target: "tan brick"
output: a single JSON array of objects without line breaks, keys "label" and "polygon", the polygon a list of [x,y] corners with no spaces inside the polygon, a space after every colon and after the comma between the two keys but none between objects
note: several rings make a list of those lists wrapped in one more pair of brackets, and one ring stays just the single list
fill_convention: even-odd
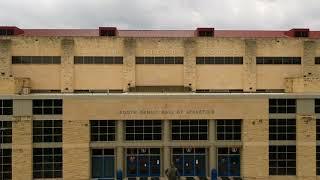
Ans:
[{"label": "tan brick", "polygon": [[12,129],[13,134],[12,137],[12,175],[13,175],[12,179],[15,180],[29,180],[33,179],[32,170],[32,117],[28,116],[18,116],[13,118]]}]

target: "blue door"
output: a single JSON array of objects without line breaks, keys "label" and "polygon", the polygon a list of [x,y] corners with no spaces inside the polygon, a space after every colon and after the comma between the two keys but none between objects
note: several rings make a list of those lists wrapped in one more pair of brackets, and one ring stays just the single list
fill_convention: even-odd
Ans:
[{"label": "blue door", "polygon": [[181,176],[206,176],[206,152],[205,148],[174,148],[173,151],[173,156],[172,156],[175,167],[177,168],[180,175]]},{"label": "blue door", "polygon": [[[240,175],[240,151],[234,148],[219,148],[218,153],[218,176],[221,177],[239,177]],[[220,155],[219,153],[220,150]]]},{"label": "blue door", "polygon": [[160,175],[160,165],[161,167],[160,160],[160,149],[158,148],[140,148],[142,149],[134,148],[131,148],[127,149],[127,176],[130,177],[159,177]]},{"label": "blue door", "polygon": [[113,149],[93,149],[92,152],[92,178],[100,180],[109,180],[114,179],[115,175],[115,159],[113,151]]}]

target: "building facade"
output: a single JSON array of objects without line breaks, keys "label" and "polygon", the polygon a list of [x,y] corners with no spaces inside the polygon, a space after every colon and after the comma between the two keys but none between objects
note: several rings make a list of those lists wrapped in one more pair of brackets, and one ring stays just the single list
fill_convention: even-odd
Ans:
[{"label": "building facade", "polygon": [[115,28],[105,27],[90,30],[80,29],[24,29],[0,26],[0,131],[1,135],[0,168],[0,179],[26,180],[37,179],[48,179],[85,180],[89,179],[104,180],[121,178],[126,179],[165,179],[165,172],[173,163],[183,178],[217,178],[289,180],[294,179],[317,179],[320,175],[320,31],[310,31],[306,29],[294,29],[286,31],[252,31],[218,30],[211,28],[199,28],[195,30],[119,30]]}]

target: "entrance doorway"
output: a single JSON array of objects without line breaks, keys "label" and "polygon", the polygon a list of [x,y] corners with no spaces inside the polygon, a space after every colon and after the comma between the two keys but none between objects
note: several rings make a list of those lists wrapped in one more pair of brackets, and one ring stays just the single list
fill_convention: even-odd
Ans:
[{"label": "entrance doorway", "polygon": [[204,148],[174,148],[172,157],[174,165],[178,169],[180,176],[199,176],[201,177],[206,176],[206,149]]},{"label": "entrance doorway", "polygon": [[232,148],[218,148],[218,156],[217,154],[218,162],[218,176],[221,177],[240,177],[240,148],[234,147]]},{"label": "entrance doorway", "polygon": [[126,158],[127,166],[127,176],[130,177],[159,177],[160,175],[160,148],[130,148],[128,149],[127,150]]}]

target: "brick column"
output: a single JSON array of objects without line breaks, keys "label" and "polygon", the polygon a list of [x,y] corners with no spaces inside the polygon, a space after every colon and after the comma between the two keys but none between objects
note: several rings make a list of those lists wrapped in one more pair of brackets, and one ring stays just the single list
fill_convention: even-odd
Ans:
[{"label": "brick column", "polygon": [[[170,145],[171,135],[170,120],[163,120],[163,140],[164,144],[163,149],[163,169],[164,171],[170,167],[171,161],[171,157],[170,148],[169,143]],[[164,172],[162,172],[163,176],[165,176]]]},{"label": "brick column", "polygon": [[296,140],[297,144],[296,149],[296,174],[298,178],[298,179],[305,180],[312,179],[316,179],[316,118],[314,114],[307,115],[303,115],[299,114],[296,119],[296,129],[297,127],[296,133],[297,131]]},{"label": "brick column", "polygon": [[61,43],[62,50],[61,63],[61,87],[61,92],[73,92],[74,88],[74,40],[72,39],[63,39]]},{"label": "brick column", "polygon": [[13,118],[12,129],[12,175],[13,175],[12,179],[15,180],[31,180],[33,179],[33,175],[32,170],[33,169],[32,160],[33,155],[32,150],[32,117],[30,116],[14,116]]},{"label": "brick column", "polygon": [[243,83],[243,90],[246,92],[255,92],[256,90],[256,41],[254,40],[245,40],[245,52],[244,61],[243,68],[244,66]]},{"label": "brick column", "polygon": [[7,39],[9,40],[5,39],[7,40],[0,40],[0,77],[9,77],[11,74],[11,40]]},{"label": "brick column", "polygon": [[296,173],[299,179],[315,179],[316,173],[316,118],[314,112],[314,99],[297,99],[297,107],[296,130],[296,153],[297,157],[296,162]]},{"label": "brick column", "polygon": [[196,79],[197,81],[196,74],[196,61],[197,47],[197,43],[195,39],[190,39],[192,38],[184,40],[183,45],[184,43],[184,87],[190,87],[190,83],[191,85],[192,91],[195,91],[196,89]]},{"label": "brick column", "polygon": [[90,171],[91,173],[90,164],[90,152],[89,143],[90,139],[89,122],[88,120],[69,120],[64,118],[63,123],[63,179],[70,180],[68,179],[86,180],[90,179]]},{"label": "brick column", "polygon": [[124,40],[124,54],[123,61],[124,59],[123,66],[123,91],[126,92],[128,91],[129,85],[130,83],[130,87],[135,87],[135,65],[136,47],[136,40],[132,38],[127,38],[125,39]]},{"label": "brick column", "polygon": [[241,161],[241,173],[245,180],[257,179],[267,179],[268,175],[269,168],[268,163],[269,165],[268,158],[268,136],[269,126],[268,119],[244,119],[243,122],[242,132],[243,130],[242,137],[243,145]]},{"label": "brick column", "polygon": [[210,177],[211,175],[211,170],[213,169],[217,169],[217,162],[216,164],[217,158],[217,149],[214,143],[215,143],[216,139],[216,127],[215,120],[211,119],[210,121],[209,119],[209,138],[208,138],[210,143],[209,152],[209,166],[208,173]]},{"label": "brick column", "polygon": [[[124,147],[120,146],[117,146],[116,149],[116,171],[121,170],[123,173],[124,176],[124,164],[123,166],[124,160]],[[124,125],[124,120],[118,120],[117,123],[117,128],[116,132],[117,136],[117,144],[123,144],[124,138],[124,133],[123,129],[125,128]]]},{"label": "brick column", "polygon": [[318,77],[320,76],[320,72],[319,68],[315,67],[314,63],[315,59],[314,59],[316,55],[316,43],[313,41],[304,41],[303,44],[303,55],[302,59],[303,75],[307,77]]}]

